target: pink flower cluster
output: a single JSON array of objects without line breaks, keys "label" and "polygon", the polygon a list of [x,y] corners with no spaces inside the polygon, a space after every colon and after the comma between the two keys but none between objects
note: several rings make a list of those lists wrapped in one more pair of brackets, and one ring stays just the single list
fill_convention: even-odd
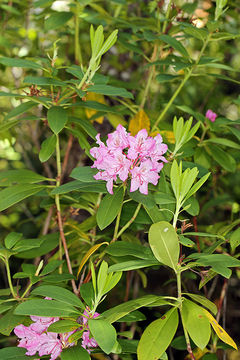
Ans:
[{"label": "pink flower cluster", "polygon": [[157,185],[160,176],[158,174],[163,167],[163,163],[168,161],[162,155],[166,153],[168,146],[162,142],[162,138],[160,134],[154,137],[150,137],[145,129],[140,130],[136,136],[131,136],[122,125],[119,125],[113,133],[108,134],[108,138],[105,145],[100,139],[100,133],[96,137],[99,147],[95,147],[90,150],[91,155],[96,159],[92,167],[100,170],[94,177],[95,179],[107,181],[107,189],[110,194],[113,194],[113,181],[117,181],[117,175],[124,183],[130,176],[131,182],[130,192],[135,192],[138,188],[141,193],[148,195],[148,183],[152,183],[153,185]]},{"label": "pink flower cluster", "polygon": [[[57,317],[49,317],[31,316],[31,320],[34,322],[28,327],[27,327],[22,324],[15,327],[14,332],[20,339],[18,347],[22,347],[27,349],[26,355],[35,355],[37,351],[40,357],[46,355],[51,355],[50,360],[55,360],[61,353],[63,349],[74,345],[74,343],[69,343],[68,338],[77,330],[66,333],[60,334],[47,331],[49,326],[60,319]],[[98,345],[94,338],[90,338],[90,334],[87,323],[89,317],[94,318],[100,315],[97,313],[91,315],[89,307],[87,307],[84,312],[80,322],[83,324],[78,326],[80,331],[84,330],[82,336],[82,345],[90,354],[91,348],[97,347]],[[45,299],[51,300],[49,297]]]},{"label": "pink flower cluster", "polygon": [[215,122],[217,115],[218,114],[214,113],[211,109],[208,109],[205,115],[205,117],[209,119],[211,122]]}]

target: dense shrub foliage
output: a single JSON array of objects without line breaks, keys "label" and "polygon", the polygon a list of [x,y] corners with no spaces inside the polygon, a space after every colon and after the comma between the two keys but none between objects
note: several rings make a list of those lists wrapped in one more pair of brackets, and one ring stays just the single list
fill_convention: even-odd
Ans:
[{"label": "dense shrub foliage", "polygon": [[239,27],[240,15],[238,1],[216,0],[189,1],[77,0],[56,1],[46,0],[2,0],[0,18],[1,25],[0,42],[0,155],[0,216],[1,236],[0,253],[1,273],[0,306],[1,360],[56,359],[69,360],[110,359],[135,360],[208,359],[238,359],[238,306],[240,223],[239,217],[240,101],[237,90],[239,83]]}]

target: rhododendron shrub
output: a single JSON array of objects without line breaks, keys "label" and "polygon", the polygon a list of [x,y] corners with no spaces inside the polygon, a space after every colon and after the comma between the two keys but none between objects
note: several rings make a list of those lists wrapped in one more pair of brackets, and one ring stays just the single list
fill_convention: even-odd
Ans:
[{"label": "rhododendron shrub", "polygon": [[239,219],[239,167],[240,133],[238,85],[239,81],[238,59],[240,14],[238,0],[194,1],[73,0],[63,1],[5,1],[1,2],[0,67],[0,229],[1,288],[0,293],[0,360],[82,360],[99,359],[124,360],[165,360],[180,359],[223,360],[237,356],[238,321],[236,284],[239,280],[239,248],[240,244]]}]

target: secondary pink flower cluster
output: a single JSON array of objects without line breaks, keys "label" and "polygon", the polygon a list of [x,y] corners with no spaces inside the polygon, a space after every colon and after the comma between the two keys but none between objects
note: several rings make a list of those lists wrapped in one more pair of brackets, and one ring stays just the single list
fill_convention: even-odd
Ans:
[{"label": "secondary pink flower cluster", "polygon": [[122,125],[119,125],[113,133],[108,134],[108,138],[105,145],[100,139],[100,133],[96,137],[99,147],[95,147],[90,150],[91,155],[96,159],[92,167],[100,170],[94,177],[95,179],[108,181],[107,182],[106,186],[109,193],[113,195],[113,181],[117,180],[118,175],[121,181],[126,181],[130,176],[131,182],[130,192],[135,192],[138,188],[141,193],[148,195],[148,183],[152,183],[153,185],[157,185],[160,176],[158,174],[163,167],[163,163],[168,161],[162,156],[166,152],[168,148],[166,144],[162,143],[162,138],[160,134],[154,137],[150,137],[145,129],[140,130],[136,136],[131,136]]},{"label": "secondary pink flower cluster", "polygon": [[[31,320],[34,322],[28,327],[27,327],[22,324],[15,327],[14,332],[20,339],[18,347],[22,347],[27,349],[26,355],[35,355],[37,351],[40,357],[46,355],[51,355],[50,360],[55,360],[61,353],[63,349],[71,346],[75,345],[74,342],[69,343],[68,339],[76,330],[66,333],[62,333],[60,334],[47,331],[49,326],[60,319],[57,317],[49,317],[31,316]],[[83,331],[82,338],[82,346],[90,353],[91,349],[98,346],[98,345],[94,338],[90,338],[90,334],[87,323],[89,318],[95,318],[100,315],[97,313],[91,315],[89,307],[87,307],[84,312],[81,318],[81,323],[78,330]],[[51,300],[49,297],[45,299]]]},{"label": "secondary pink flower cluster", "polygon": [[208,109],[205,115],[205,117],[209,119],[211,122],[215,122],[217,115],[218,114],[214,113],[211,109]]}]

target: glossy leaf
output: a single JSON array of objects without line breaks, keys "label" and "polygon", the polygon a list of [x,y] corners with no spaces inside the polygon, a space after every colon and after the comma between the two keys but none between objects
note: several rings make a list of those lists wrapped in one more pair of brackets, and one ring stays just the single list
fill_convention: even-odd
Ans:
[{"label": "glossy leaf", "polygon": [[235,342],[233,340],[227,333],[218,323],[212,315],[206,310],[203,311],[205,311],[205,315],[208,319],[211,325],[218,336],[223,342],[233,347],[233,348],[237,350],[237,346]]},{"label": "glossy leaf", "polygon": [[15,314],[18,315],[32,315],[36,316],[57,317],[66,317],[77,316],[81,314],[75,309],[75,308],[68,305],[66,305],[66,303],[53,300],[37,299],[35,300],[29,300],[18,305],[15,310]]},{"label": "glossy leaf", "polygon": [[210,150],[211,155],[216,162],[224,169],[230,172],[235,172],[236,168],[236,162],[234,158],[229,154],[225,151],[223,150],[219,147],[215,145],[211,145],[211,147],[209,147],[209,152]]},{"label": "glossy leaf", "polygon": [[28,184],[32,184],[48,180],[49,179],[45,177],[30,170],[24,169],[20,169],[18,170],[12,170],[2,171],[0,175],[0,186],[7,186],[12,185],[15,183],[21,184],[22,183]]},{"label": "glossy leaf", "polygon": [[183,293],[183,295],[186,295],[190,297],[195,301],[207,308],[215,315],[217,314],[217,306],[212,302],[203,296],[201,295],[189,293]]},{"label": "glossy leaf", "polygon": [[26,355],[26,349],[24,348],[20,348],[15,346],[13,347],[8,347],[0,349],[0,356],[1,360],[30,360],[34,358],[28,355]]},{"label": "glossy leaf", "polygon": [[0,191],[0,211],[2,211],[19,202],[25,199],[26,198],[31,196],[41,191],[44,187],[44,186],[37,185],[31,184],[26,184],[22,185],[15,185]]},{"label": "glossy leaf", "polygon": [[175,230],[171,224],[162,220],[161,222],[156,223],[151,226],[149,232],[149,243],[152,250],[157,260],[175,270],[178,262],[180,249],[179,244],[178,238]]},{"label": "glossy leaf", "polygon": [[138,360],[155,360],[161,357],[170,344],[174,336],[178,326],[178,311],[175,307],[163,315],[160,319],[156,320],[149,325],[145,330],[139,342],[137,351],[138,355]]},{"label": "glossy leaf", "polygon": [[236,251],[235,250],[238,246],[240,243],[240,228],[238,228],[231,234],[230,239],[230,243],[232,251]]},{"label": "glossy leaf", "polygon": [[61,360],[89,360],[91,359],[89,354],[81,345],[77,345],[63,350],[63,351],[61,354]]},{"label": "glossy leaf", "polygon": [[122,261],[118,263],[114,264],[110,266],[108,271],[111,272],[123,271],[127,271],[139,269],[147,267],[156,266],[162,265],[155,259],[151,260],[147,260],[137,259],[136,260]]},{"label": "glossy leaf", "polygon": [[97,223],[100,229],[102,230],[108,226],[110,224],[111,224],[118,214],[121,208],[124,196],[124,191],[123,187],[119,187],[116,189],[114,189],[114,193],[113,195],[109,194],[107,194],[101,202],[97,213]]},{"label": "glossy leaf", "polygon": [[56,286],[50,285],[42,285],[32,290],[31,294],[44,296],[53,298],[54,299],[67,304],[82,308],[83,309],[85,308],[83,304],[79,298],[74,294],[70,291],[64,288]]},{"label": "glossy leaf", "polygon": [[47,116],[48,122],[51,129],[55,134],[57,134],[63,129],[67,122],[68,118],[67,111],[63,108],[59,106],[52,106],[48,111]]},{"label": "glossy leaf", "polygon": [[98,172],[97,169],[92,168],[89,166],[86,166],[82,167],[78,167],[73,169],[70,175],[73,178],[80,181],[85,182],[92,182],[95,180],[93,176]]},{"label": "glossy leaf", "polygon": [[55,151],[56,143],[56,137],[54,133],[53,135],[46,139],[42,142],[41,147],[39,154],[39,158],[41,162],[45,162],[46,161],[52,156]]},{"label": "glossy leaf", "polygon": [[205,309],[204,309],[191,301],[186,299],[184,299],[182,306],[182,313],[183,323],[187,331],[194,342],[200,349],[204,349],[208,343],[210,339],[211,331],[209,321],[205,315]]},{"label": "glossy leaf", "polygon": [[106,253],[117,257],[126,256],[130,255],[141,259],[149,260],[153,260],[155,259],[152,252],[150,248],[137,244],[128,242],[126,241],[122,241],[120,242],[115,242],[110,244],[105,250]]},{"label": "glossy leaf", "polygon": [[101,316],[109,322],[112,323],[119,320],[120,319],[133,311],[134,311],[144,306],[146,306],[152,304],[158,300],[160,296],[151,295],[147,295],[137,299],[131,300],[116,306],[102,313]]},{"label": "glossy leaf", "polygon": [[176,39],[175,38],[168,35],[163,35],[159,36],[159,39],[168,44],[177,51],[183,55],[183,56],[188,58],[189,56],[189,55],[185,47]]},{"label": "glossy leaf", "polygon": [[108,242],[102,242],[104,243],[97,244],[90,248],[87,253],[86,253],[81,261],[81,262],[78,269],[77,277],[78,277],[83,267],[88,260],[91,256],[95,252],[103,245],[108,245]]},{"label": "glossy leaf", "polygon": [[109,354],[112,350],[115,344],[117,335],[116,336],[116,331],[115,329],[108,321],[100,319],[91,319],[89,320],[88,321],[88,325],[91,333],[101,349],[107,354]]},{"label": "glossy leaf", "polygon": [[60,320],[51,324],[48,328],[48,332],[64,333],[69,332],[75,330],[79,328],[80,324],[75,321],[71,320],[67,319],[69,320]]}]

